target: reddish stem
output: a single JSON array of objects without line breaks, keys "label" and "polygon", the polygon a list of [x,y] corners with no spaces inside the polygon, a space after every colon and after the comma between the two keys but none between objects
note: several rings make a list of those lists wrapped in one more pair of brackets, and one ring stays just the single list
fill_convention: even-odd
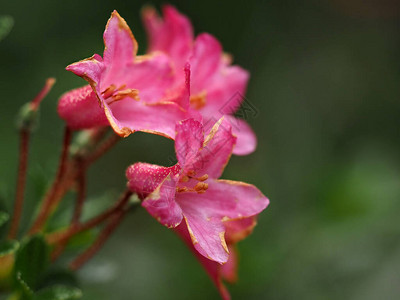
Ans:
[{"label": "reddish stem", "polygon": [[96,254],[102,247],[123,219],[124,216],[129,209],[126,207],[117,211],[110,219],[101,232],[98,237],[92,245],[72,261],[69,266],[71,270],[77,270],[82,266]]},{"label": "reddish stem", "polygon": [[86,169],[83,167],[82,162],[80,162],[81,166],[81,168],[79,172],[77,183],[78,187],[77,188],[77,196],[74,210],[71,222],[71,224],[75,224],[75,225],[79,223],[83,208],[84,202],[86,198]]},{"label": "reddish stem", "polygon": [[37,96],[31,101],[31,105],[32,109],[37,110],[42,100],[48,93],[49,92],[56,81],[55,78],[48,78],[44,86]]},{"label": "reddish stem", "polygon": [[[9,239],[13,239],[17,236],[21,217],[23,208],[26,180],[29,147],[30,133],[30,129],[26,128],[22,128],[20,132],[20,142],[19,163],[17,179],[16,192],[16,196],[14,205],[14,209],[10,228],[8,236]],[[39,109],[40,104],[43,99],[49,92],[54,84],[56,80],[53,78],[48,78],[43,88],[37,95],[30,103],[31,109],[35,111]]]},{"label": "reddish stem", "polygon": [[[81,213],[82,215],[83,206],[86,196],[86,169],[83,168],[82,160],[78,159],[81,166],[78,177],[77,182],[78,187],[77,188],[77,194],[75,206],[73,214],[71,221],[71,226],[78,226],[80,221]],[[66,247],[68,243],[68,238],[62,242],[60,242],[58,246],[56,246],[51,255],[51,260],[54,261],[62,254]]]},{"label": "reddish stem", "polygon": [[120,198],[115,205],[106,211],[84,223],[77,225],[71,225],[69,228],[62,232],[57,232],[48,234],[46,238],[47,242],[50,244],[62,243],[69,239],[73,236],[83,231],[87,230],[96,226],[100,224],[118,211],[125,206],[129,199],[132,194],[128,189]]},{"label": "reddish stem", "polygon": [[64,137],[61,156],[60,159],[59,166],[56,177],[51,187],[47,193],[42,203],[41,209],[37,218],[29,231],[29,234],[34,234],[40,231],[44,225],[52,211],[55,203],[57,203],[59,199],[62,195],[64,190],[62,186],[63,182],[63,177],[67,169],[68,151],[72,136],[72,131],[69,127],[65,127]]},{"label": "reddish stem", "polygon": [[14,205],[14,209],[10,228],[8,236],[9,239],[14,239],[17,235],[23,207],[25,189],[27,169],[28,156],[29,146],[29,141],[30,135],[28,130],[22,129],[20,133],[20,143],[19,162],[17,182],[16,189],[16,196]]},{"label": "reddish stem", "polygon": [[86,165],[88,166],[94,162],[103,155],[118,142],[121,138],[117,135],[113,133],[106,140],[101,143],[95,151],[91,155],[86,158]]}]

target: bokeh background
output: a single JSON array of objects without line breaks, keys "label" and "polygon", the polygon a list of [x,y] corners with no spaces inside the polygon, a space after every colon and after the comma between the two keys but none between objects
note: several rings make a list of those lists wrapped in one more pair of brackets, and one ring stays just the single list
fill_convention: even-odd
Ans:
[{"label": "bokeh background", "polygon": [[[210,32],[220,39],[226,51],[232,53],[236,63],[251,71],[251,78],[246,97],[258,110],[258,115],[247,118],[258,134],[259,144],[256,153],[245,157],[233,157],[222,177],[254,183],[272,200],[270,206],[261,216],[253,235],[239,245],[240,256],[239,282],[229,287],[234,299],[399,299],[400,293],[400,84],[400,41],[399,22],[400,2],[395,0],[235,1],[231,0],[175,1],[169,1],[190,17],[197,32]],[[31,152],[25,223],[29,223],[29,216],[55,171],[59,154],[63,123],[56,115],[57,98],[65,91],[85,84],[83,80],[64,70],[67,64],[103,51],[102,35],[105,24],[112,10],[116,8],[127,21],[139,42],[141,53],[145,51],[146,39],[140,19],[140,10],[145,4],[162,5],[159,1],[0,1],[0,15],[11,15],[15,23],[10,33],[0,44],[0,194],[4,205],[10,209],[14,193],[18,142],[14,121],[18,108],[37,93],[48,76],[57,77],[57,83],[43,104],[40,130],[35,134]],[[161,226],[140,208],[130,215],[96,258],[78,273],[85,299],[218,299],[218,293],[196,260],[174,233]],[[165,138],[138,133],[120,143],[90,170],[88,206],[109,205],[125,185],[124,169],[136,160],[168,165],[174,144]]]}]

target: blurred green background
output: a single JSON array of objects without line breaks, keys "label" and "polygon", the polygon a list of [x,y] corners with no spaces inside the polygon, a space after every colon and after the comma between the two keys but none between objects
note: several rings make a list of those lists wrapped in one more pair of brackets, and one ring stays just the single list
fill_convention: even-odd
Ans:
[{"label": "blurred green background", "polygon": [[[234,55],[235,62],[252,72],[246,98],[258,109],[258,115],[248,120],[258,134],[259,144],[256,153],[246,157],[233,157],[222,177],[254,183],[271,199],[270,207],[261,215],[255,233],[238,245],[241,253],[238,284],[229,287],[234,299],[400,299],[400,117],[400,67],[399,1],[389,0],[259,1],[205,0],[200,1],[169,1],[191,18],[197,33],[210,32],[220,39],[226,51]],[[145,52],[146,39],[140,17],[140,8],[145,4],[161,5],[159,1],[0,1],[0,15],[12,15],[15,23],[9,35],[0,42],[0,195],[10,208],[14,194],[18,141],[14,124],[15,116],[20,106],[31,99],[40,89],[46,77],[55,76],[58,82],[43,104],[40,131],[35,134],[31,152],[25,223],[55,170],[59,154],[63,123],[56,115],[57,98],[65,91],[85,84],[83,80],[63,69],[70,63],[103,51],[102,35],[105,24],[112,10],[116,8],[127,21],[139,42],[140,52]],[[218,299],[218,293],[196,260],[174,233],[158,224],[142,208],[130,215],[100,253],[79,274],[85,299]],[[89,183],[90,204],[100,201],[108,206],[125,185],[124,170],[136,160],[167,165],[173,152],[173,143],[163,138],[139,133],[122,142],[91,169]]]}]

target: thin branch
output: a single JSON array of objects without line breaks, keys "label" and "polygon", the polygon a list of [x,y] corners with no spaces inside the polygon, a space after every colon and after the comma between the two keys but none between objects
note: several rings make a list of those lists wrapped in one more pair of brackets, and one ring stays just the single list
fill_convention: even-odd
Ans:
[{"label": "thin branch", "polygon": [[80,162],[81,166],[78,177],[77,182],[77,194],[75,206],[71,222],[71,224],[75,224],[75,225],[79,223],[83,208],[84,202],[86,198],[86,170],[83,166],[82,162]]},{"label": "thin branch", "polygon": [[72,261],[69,266],[71,270],[77,270],[82,266],[96,254],[102,247],[121,222],[128,209],[129,208],[125,207],[115,213],[110,219],[101,232],[98,237],[92,245]]},{"label": "thin branch", "polygon": [[31,102],[32,109],[37,110],[40,104],[44,97],[48,94],[52,87],[55,83],[56,82],[55,78],[48,78],[43,88],[39,93]]},{"label": "thin branch", "polygon": [[103,155],[110,149],[119,141],[122,139],[117,135],[113,133],[106,139],[106,140],[101,143],[95,151],[91,155],[86,158],[86,165],[89,166]]},{"label": "thin branch", "polygon": [[[79,162],[81,165],[81,169],[78,176],[77,183],[77,192],[75,206],[73,214],[71,221],[70,226],[79,226],[80,219],[82,212],[83,206],[86,196],[86,170],[83,166],[81,159]],[[68,243],[68,239],[67,239],[57,245],[51,254],[51,260],[54,261],[62,254],[66,247]]]},{"label": "thin branch", "polygon": [[40,231],[44,225],[48,217],[51,213],[54,207],[54,203],[58,202],[60,195],[64,189],[62,186],[63,177],[65,174],[67,169],[68,153],[69,147],[72,137],[72,130],[66,126],[64,133],[64,137],[61,156],[57,173],[52,185],[48,192],[47,192],[43,201],[41,209],[37,218],[29,231],[29,234],[34,234]]},{"label": "thin branch", "polygon": [[[15,200],[14,207],[10,229],[8,235],[8,239],[13,239],[17,236],[21,218],[23,207],[24,198],[26,182],[27,169],[29,149],[30,134],[34,129],[31,121],[37,118],[37,114],[40,104],[43,99],[50,91],[56,80],[53,78],[48,78],[43,88],[37,95],[28,105],[28,112],[33,113],[31,116],[24,114],[21,116],[21,123],[26,125],[21,125],[20,132],[20,141],[19,162],[17,179]],[[25,124],[30,124],[29,126]]]},{"label": "thin branch", "polygon": [[97,216],[84,223],[77,225],[72,225],[67,229],[61,232],[56,232],[48,234],[46,237],[47,242],[52,245],[59,243],[63,243],[65,240],[69,240],[73,236],[81,232],[92,228],[100,224],[106,220],[111,216],[121,209],[121,208],[125,206],[133,192],[126,190],[120,198],[115,204],[115,205]]},{"label": "thin branch", "polygon": [[16,189],[16,195],[13,212],[11,224],[8,236],[9,239],[14,239],[18,233],[19,225],[22,213],[23,207],[24,198],[26,181],[27,167],[29,147],[29,140],[30,136],[29,131],[22,129],[20,135],[20,143],[19,162],[17,182]]}]

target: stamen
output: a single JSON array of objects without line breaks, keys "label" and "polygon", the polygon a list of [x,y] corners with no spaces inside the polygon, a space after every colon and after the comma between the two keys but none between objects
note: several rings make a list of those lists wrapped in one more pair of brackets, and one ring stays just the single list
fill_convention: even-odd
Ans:
[{"label": "stamen", "polygon": [[208,184],[203,182],[199,182],[195,185],[194,189],[196,192],[200,194],[205,193],[208,188]]},{"label": "stamen", "polygon": [[187,176],[192,177],[196,174],[194,170],[190,170],[187,172]]},{"label": "stamen", "polygon": [[105,99],[109,98],[113,94],[116,89],[116,86],[113,84],[112,84],[101,93]]},{"label": "stamen", "polygon": [[205,193],[208,188],[208,184],[203,182],[198,182],[195,186],[194,188],[180,187],[176,187],[176,192],[180,193],[183,192],[195,192],[199,194],[201,194]]},{"label": "stamen", "polygon": [[124,89],[126,86],[126,84],[123,84],[117,88],[115,84],[112,84],[102,92],[101,93],[105,99],[107,99],[112,98],[110,99],[112,100],[108,101],[108,104],[124,99],[125,97],[129,97],[137,101],[139,101],[139,91],[136,89]]},{"label": "stamen", "polygon": [[108,104],[121,100],[126,97],[129,97],[137,101],[141,100],[138,98],[139,92],[137,89],[127,89],[125,90],[119,91],[115,93],[111,96],[111,100],[112,99]]},{"label": "stamen", "polygon": [[200,177],[196,178],[195,179],[202,182],[208,179],[209,175],[208,177],[208,174],[205,174]]}]

